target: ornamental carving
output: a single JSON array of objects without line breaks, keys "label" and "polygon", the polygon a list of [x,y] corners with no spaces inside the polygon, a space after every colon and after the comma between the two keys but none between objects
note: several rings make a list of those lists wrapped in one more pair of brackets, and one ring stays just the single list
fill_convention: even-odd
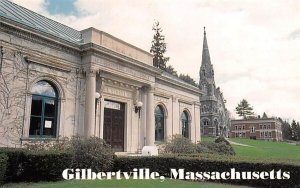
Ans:
[{"label": "ornamental carving", "polygon": [[184,103],[180,103],[179,106],[183,108],[191,108],[192,106],[192,105]]},{"label": "ornamental carving", "polygon": [[168,103],[169,99],[162,97],[158,96],[154,96],[154,100],[157,101],[163,102],[164,103]]},{"label": "ornamental carving", "polygon": [[143,73],[132,69],[109,61],[99,58],[92,56],[92,62],[94,62],[98,64],[99,65],[103,66],[107,68],[112,69],[123,72],[132,76],[137,77],[143,79],[145,79],[149,81],[154,81],[154,78]]},{"label": "ornamental carving", "polygon": [[109,87],[104,87],[104,90],[102,90],[106,93],[118,96],[120,96],[128,98],[132,98],[132,93],[127,91],[115,88]]}]

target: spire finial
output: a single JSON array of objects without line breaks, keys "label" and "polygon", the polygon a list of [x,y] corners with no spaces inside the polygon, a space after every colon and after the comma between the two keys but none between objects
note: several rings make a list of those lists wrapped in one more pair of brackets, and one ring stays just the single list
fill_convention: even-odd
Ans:
[{"label": "spire finial", "polygon": [[204,35],[206,35],[205,25],[204,28]]}]

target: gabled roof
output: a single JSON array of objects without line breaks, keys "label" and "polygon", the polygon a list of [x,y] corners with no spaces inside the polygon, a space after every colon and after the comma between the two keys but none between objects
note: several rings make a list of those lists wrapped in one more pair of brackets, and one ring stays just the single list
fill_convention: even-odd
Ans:
[{"label": "gabled roof", "polygon": [[3,17],[25,25],[32,28],[46,33],[63,39],[73,43],[80,43],[82,40],[81,33],[78,31],[74,29],[62,24],[50,19],[43,16],[27,9],[18,5],[7,0],[0,0],[0,18]]}]

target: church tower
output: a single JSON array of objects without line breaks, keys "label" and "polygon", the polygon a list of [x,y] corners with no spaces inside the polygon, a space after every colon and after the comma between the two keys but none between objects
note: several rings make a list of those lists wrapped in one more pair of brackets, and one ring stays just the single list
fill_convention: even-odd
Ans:
[{"label": "church tower", "polygon": [[220,135],[227,136],[228,132],[228,126],[230,121],[229,118],[229,114],[225,106],[225,101],[219,87],[217,89],[215,85],[214,74],[214,70],[211,61],[208,46],[205,28],[204,26],[204,34],[202,56],[202,61],[199,73],[200,77],[199,86],[203,93],[200,97],[201,107],[201,135],[219,136]]}]

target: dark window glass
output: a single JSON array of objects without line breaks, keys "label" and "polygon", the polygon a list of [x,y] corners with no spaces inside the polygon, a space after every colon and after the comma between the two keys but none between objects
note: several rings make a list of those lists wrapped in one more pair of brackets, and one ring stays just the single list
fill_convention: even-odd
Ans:
[{"label": "dark window glass", "polygon": [[43,137],[54,137],[56,136],[57,102],[57,93],[55,88],[49,83],[45,81],[39,81],[33,86],[32,91],[31,119],[30,123],[29,134],[30,136]]},{"label": "dark window glass", "polygon": [[47,99],[43,100],[45,101],[45,116],[48,117],[55,117],[55,105],[56,107],[55,103],[55,100],[53,99]]},{"label": "dark window glass", "polygon": [[44,120],[43,135],[51,136],[54,135],[55,127],[54,128],[55,124],[54,118],[45,118]]},{"label": "dark window glass", "polygon": [[164,139],[164,114],[163,110],[161,106],[157,106],[155,109],[155,141],[163,141]]},{"label": "dark window glass", "polygon": [[42,103],[42,98],[38,96],[34,96],[33,95],[32,100],[31,115],[41,116],[39,115],[41,115]]},{"label": "dark window glass", "polygon": [[184,111],[181,116],[182,126],[182,136],[188,138],[189,138],[189,124],[188,115],[186,111]]},{"label": "dark window glass", "polygon": [[40,135],[41,127],[41,118],[39,117],[31,117],[30,123],[30,127],[29,134],[32,135]]}]

